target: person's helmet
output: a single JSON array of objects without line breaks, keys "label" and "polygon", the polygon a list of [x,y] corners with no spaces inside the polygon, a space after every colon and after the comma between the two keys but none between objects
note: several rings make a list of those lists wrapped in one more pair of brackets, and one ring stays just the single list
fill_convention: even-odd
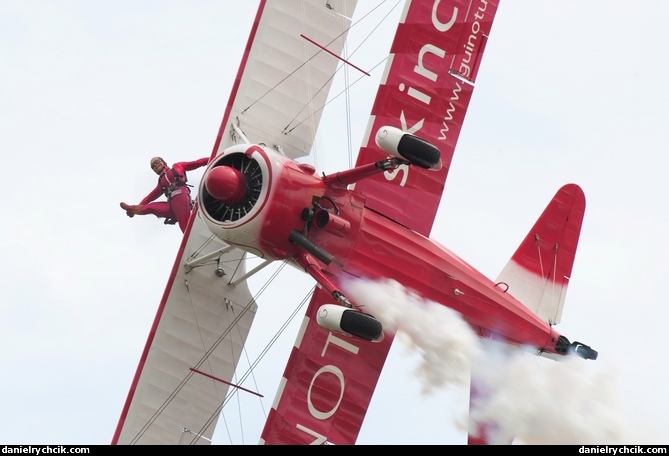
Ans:
[{"label": "person's helmet", "polygon": [[160,157],[152,157],[150,161],[150,165],[151,169],[155,169],[154,168],[157,163],[165,163],[164,159]]}]

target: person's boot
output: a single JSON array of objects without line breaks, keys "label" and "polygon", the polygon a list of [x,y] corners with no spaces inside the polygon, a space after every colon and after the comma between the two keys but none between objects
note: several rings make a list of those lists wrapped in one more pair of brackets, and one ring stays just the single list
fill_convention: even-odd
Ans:
[{"label": "person's boot", "polygon": [[126,211],[127,216],[132,218],[135,215],[141,215],[141,206],[137,205],[129,205],[121,201],[120,206],[120,207]]}]

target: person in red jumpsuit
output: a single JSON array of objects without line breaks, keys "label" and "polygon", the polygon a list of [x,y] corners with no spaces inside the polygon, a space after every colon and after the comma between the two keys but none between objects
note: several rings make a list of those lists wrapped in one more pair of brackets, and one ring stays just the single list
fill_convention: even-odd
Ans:
[{"label": "person in red jumpsuit", "polygon": [[[210,158],[206,157],[193,161],[176,163],[171,167],[160,157],[153,157],[150,162],[151,168],[159,177],[157,186],[137,205],[130,205],[123,202],[120,203],[121,208],[126,211],[127,216],[132,218],[136,215],[152,214],[160,218],[165,218],[165,224],[171,224],[177,223],[184,233],[192,211],[192,203],[189,186],[187,184],[186,171],[191,171],[207,165]],[[167,197],[167,201],[154,201],[163,194]]]}]

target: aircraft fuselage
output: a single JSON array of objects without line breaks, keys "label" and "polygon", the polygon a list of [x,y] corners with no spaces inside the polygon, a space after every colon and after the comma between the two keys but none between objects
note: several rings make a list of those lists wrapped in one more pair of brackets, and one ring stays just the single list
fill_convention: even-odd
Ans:
[{"label": "aircraft fuselage", "polygon": [[[498,285],[443,246],[365,207],[365,198],[334,177],[318,176],[310,165],[300,165],[265,146],[236,146],[211,162],[200,189],[204,218],[213,233],[225,241],[267,259],[290,260],[293,265],[308,271],[327,291],[346,293],[346,282],[354,277],[370,280],[393,279],[423,298],[449,307],[458,312],[481,336],[555,353],[559,334],[514,297],[504,286]],[[252,201],[228,201],[217,220],[214,207],[222,202],[212,197],[207,190],[207,173],[218,166],[237,166],[258,188]],[[364,303],[353,303],[354,308],[364,309]]]}]

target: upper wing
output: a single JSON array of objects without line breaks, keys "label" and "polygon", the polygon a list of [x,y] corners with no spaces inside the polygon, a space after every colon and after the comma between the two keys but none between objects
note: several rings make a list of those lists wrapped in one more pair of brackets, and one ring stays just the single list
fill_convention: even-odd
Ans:
[{"label": "upper wing", "polygon": [[[211,437],[229,387],[225,382],[230,382],[257,308],[245,282],[231,287],[236,269],[243,259],[243,252],[235,249],[225,250],[227,246],[212,236],[199,218],[194,218],[184,238],[144,349],[114,436],[111,444],[208,444]],[[226,277],[218,277],[214,272],[217,258],[219,266],[226,272]]]},{"label": "upper wing", "polygon": [[[261,0],[244,56],[223,119],[214,150],[214,155],[237,142],[262,142],[283,152],[286,156],[297,158],[310,153],[322,111],[339,61],[329,53],[339,55],[343,48],[350,22],[357,0]],[[238,136],[240,132],[232,129],[232,125],[238,126],[245,138]]]},{"label": "upper wing", "polygon": [[[256,311],[256,306],[245,282],[230,284],[247,270],[242,252],[228,247],[211,234],[199,217],[193,217],[184,237],[112,440],[113,444],[148,444],[209,443],[238,360]],[[356,0],[261,0],[246,48],[212,153],[212,157],[236,142],[266,142],[293,158],[309,154],[338,60],[318,46],[336,54],[341,52]],[[227,275],[222,279],[214,273],[216,260]]]},{"label": "upper wing", "polygon": [[375,134],[381,126],[390,125],[425,139],[440,149],[444,168],[438,171],[429,171],[416,167],[403,166],[393,172],[359,182],[355,188],[367,197],[366,206],[424,235],[429,236],[439,204],[456,144],[472,94],[481,59],[498,5],[498,0],[408,0],[392,46],[386,69],[387,73],[378,90],[364,142],[357,159],[359,165],[376,161],[386,156],[375,143]]}]

